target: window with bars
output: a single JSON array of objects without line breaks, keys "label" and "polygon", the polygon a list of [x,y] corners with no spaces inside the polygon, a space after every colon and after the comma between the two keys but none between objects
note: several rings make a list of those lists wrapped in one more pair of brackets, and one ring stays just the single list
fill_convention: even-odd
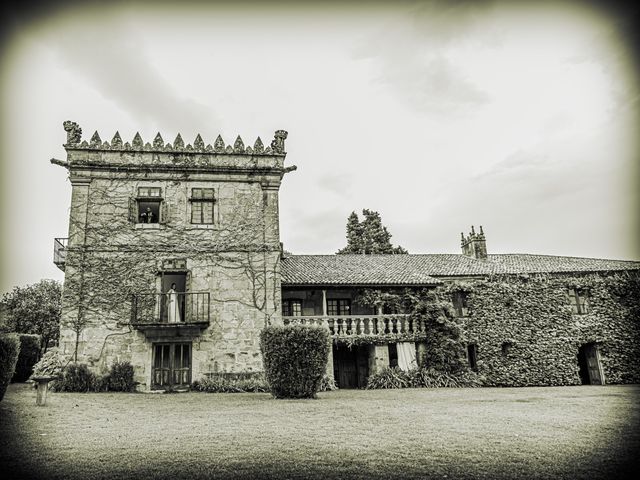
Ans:
[{"label": "window with bars", "polygon": [[468,316],[469,312],[467,301],[467,292],[457,291],[452,294],[452,299],[455,312],[457,317],[464,317]]},{"label": "window with bars", "polygon": [[163,204],[162,191],[161,187],[139,187],[137,193],[137,197],[132,200],[130,207],[130,218],[137,223],[143,223],[155,224],[163,222],[162,208]]},{"label": "window with bars", "polygon": [[215,201],[214,194],[214,189],[206,188],[193,188],[190,200],[191,204],[191,224],[214,224],[214,205]]},{"label": "window with bars", "polygon": [[589,313],[590,309],[589,295],[589,291],[587,289],[575,288],[568,288],[567,291],[567,295],[574,314],[584,314]]},{"label": "window with bars", "polygon": [[285,299],[282,303],[282,311],[283,316],[302,316],[302,300],[296,299]]},{"label": "window with bars", "polygon": [[327,315],[338,316],[350,315],[350,299],[328,299],[327,302]]}]

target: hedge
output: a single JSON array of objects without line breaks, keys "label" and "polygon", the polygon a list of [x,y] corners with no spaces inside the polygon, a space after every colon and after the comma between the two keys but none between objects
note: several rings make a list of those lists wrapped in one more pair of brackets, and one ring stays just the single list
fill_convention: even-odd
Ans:
[{"label": "hedge", "polygon": [[11,382],[24,382],[30,377],[33,372],[33,368],[40,358],[40,354],[41,336],[36,334],[18,334],[20,343],[20,351],[17,362],[15,372],[12,378]]},{"label": "hedge", "polygon": [[285,326],[268,326],[260,333],[260,348],[262,353],[266,378],[272,394],[276,398],[314,398],[321,385],[326,368],[329,352],[329,330],[311,326],[293,325]]},{"label": "hedge", "polygon": [[20,341],[16,335],[0,335],[0,402],[3,398],[7,387],[14,373],[20,350]]}]

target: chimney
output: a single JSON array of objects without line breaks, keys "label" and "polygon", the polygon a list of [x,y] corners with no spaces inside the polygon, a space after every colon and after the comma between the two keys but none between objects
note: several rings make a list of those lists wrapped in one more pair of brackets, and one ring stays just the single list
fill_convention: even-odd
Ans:
[{"label": "chimney", "polygon": [[482,226],[480,226],[480,233],[475,232],[474,226],[471,226],[471,232],[466,238],[462,232],[461,235],[461,243],[462,253],[467,256],[478,259],[486,259],[487,257],[486,241]]}]

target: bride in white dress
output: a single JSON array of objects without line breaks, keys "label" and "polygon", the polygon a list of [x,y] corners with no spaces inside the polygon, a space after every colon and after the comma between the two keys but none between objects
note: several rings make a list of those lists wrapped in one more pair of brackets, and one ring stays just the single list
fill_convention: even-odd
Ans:
[{"label": "bride in white dress", "polygon": [[168,319],[168,323],[181,323],[180,307],[178,299],[178,295],[175,289],[177,284],[172,283],[171,288],[167,292],[167,303]]}]

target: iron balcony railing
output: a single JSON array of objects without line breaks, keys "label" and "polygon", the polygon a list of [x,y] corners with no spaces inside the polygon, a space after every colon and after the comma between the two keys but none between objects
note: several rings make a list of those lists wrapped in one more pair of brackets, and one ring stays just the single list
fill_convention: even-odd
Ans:
[{"label": "iron balcony railing", "polygon": [[55,265],[59,268],[64,271],[64,269],[66,258],[66,251],[68,242],[68,238],[54,238],[54,257],[53,261]]},{"label": "iron balcony railing", "polygon": [[310,325],[314,325],[326,328],[330,331],[331,335],[336,337],[365,335],[378,336],[393,334],[417,334],[426,332],[424,320],[413,318],[407,314],[382,314],[380,315],[356,315],[334,316],[283,316],[283,323],[286,325],[293,324]]},{"label": "iron balcony railing", "polygon": [[179,324],[210,323],[210,292],[175,292],[173,293],[145,293],[132,295],[132,324]]}]

